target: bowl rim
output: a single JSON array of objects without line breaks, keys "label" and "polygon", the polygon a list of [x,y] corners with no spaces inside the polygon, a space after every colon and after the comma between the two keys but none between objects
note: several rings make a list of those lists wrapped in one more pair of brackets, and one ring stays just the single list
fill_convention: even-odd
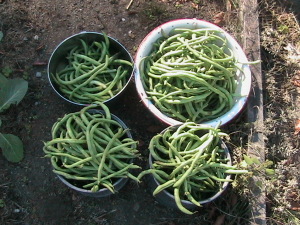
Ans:
[{"label": "bowl rim", "polygon": [[[76,33],[64,39],[55,47],[50,56],[49,59],[47,67],[47,75],[50,85],[57,95],[59,96],[66,101],[73,104],[80,106],[87,106],[91,104],[87,103],[79,103],[71,100],[64,96],[55,86],[51,78],[50,71],[51,62],[55,55],[55,54],[64,43],[69,40],[73,38],[75,38],[81,35],[88,34],[100,35],[103,36],[104,34],[100,32],[90,31],[82,31],[78,33]],[[121,94],[127,86],[128,86],[134,75],[134,71],[135,65],[134,59],[131,54],[128,50],[120,41],[115,38],[111,36],[107,35],[108,38],[112,40],[125,51],[129,58],[132,64],[132,70],[130,75],[128,78],[128,80],[121,90],[117,94],[110,98],[104,101],[103,102],[103,103],[107,103],[111,101]]]},{"label": "bowl rim", "polygon": [[143,103],[158,119],[167,124],[170,125],[182,124],[183,122],[170,117],[160,111],[149,98],[146,93],[143,87],[140,74],[139,69],[143,56],[143,52],[146,47],[150,42],[155,36],[163,36],[163,30],[171,27],[173,28],[178,27],[178,24],[187,24],[196,28],[205,27],[212,27],[221,31],[230,42],[238,51],[240,53],[239,58],[241,62],[243,62],[242,66],[245,79],[243,83],[243,91],[244,95],[239,97],[236,102],[230,110],[224,114],[212,120],[205,121],[198,124],[205,124],[211,126],[215,126],[219,124],[222,126],[228,123],[236,117],[243,109],[248,99],[251,90],[251,86],[252,80],[251,73],[247,57],[244,52],[242,48],[236,40],[227,32],[220,27],[208,21],[200,19],[194,18],[184,18],[182,19],[177,19],[171,20],[160,25],[147,34],[140,44],[135,55],[135,70],[134,74],[135,84],[138,94]]}]

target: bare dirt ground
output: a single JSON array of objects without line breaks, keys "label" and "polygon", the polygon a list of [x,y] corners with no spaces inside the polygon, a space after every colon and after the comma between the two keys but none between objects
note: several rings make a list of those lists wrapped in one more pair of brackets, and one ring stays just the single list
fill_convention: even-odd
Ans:
[{"label": "bare dirt ground", "polygon": [[[146,35],[154,28],[164,22],[178,18],[198,18],[217,23],[230,31],[235,28],[221,17],[216,17],[224,14],[234,22],[238,16],[236,1],[206,0],[202,1],[174,0],[135,0],[128,10],[129,0],[75,1],[67,0],[63,1],[29,0],[20,1],[16,0],[0,0],[0,30],[5,34],[0,44],[0,72],[8,74],[10,78],[15,77],[22,77],[29,81],[29,90],[26,96],[18,106],[12,107],[1,117],[3,122],[1,131],[18,135],[23,140],[25,155],[24,159],[18,164],[9,163],[0,154],[0,224],[98,224],[102,225],[125,224],[166,224],[170,225],[191,224],[222,224],[247,224],[247,218],[241,218],[235,223],[229,223],[232,217],[224,218],[229,212],[234,215],[234,200],[229,202],[228,198],[236,200],[237,196],[230,194],[225,198],[225,202],[208,204],[198,213],[192,216],[186,216],[175,210],[159,205],[148,191],[145,183],[137,184],[130,181],[117,195],[98,199],[89,198],[81,195],[69,189],[60,182],[52,172],[49,160],[44,158],[44,154],[42,150],[43,142],[50,139],[50,131],[52,124],[66,113],[76,111],[80,108],[64,101],[51,88],[48,81],[46,70],[48,60],[52,52],[58,44],[66,38],[81,31],[89,31],[104,32],[117,39],[134,55],[139,44]],[[139,148],[143,156],[139,163],[144,167],[146,162],[148,144],[151,137],[166,127],[150,114],[140,102],[133,81],[124,94],[111,106],[111,111],[125,122],[132,130],[135,139],[139,141]],[[269,114],[268,136],[270,149],[276,148],[276,136],[280,131],[282,124],[271,123],[273,116]],[[276,118],[280,117],[279,112],[283,108],[272,108],[269,101],[267,106],[270,112],[276,112]],[[285,136],[293,132],[293,122],[288,120],[290,128]],[[299,147],[299,142],[295,141],[292,149]],[[284,148],[284,138],[280,135],[282,148]],[[268,83],[271,88],[273,80],[268,79]],[[299,118],[297,114],[293,114],[293,120]],[[244,116],[236,122],[243,122]],[[272,125],[276,131],[270,132]],[[225,211],[230,207],[232,211]],[[42,72],[40,77],[37,72]],[[270,88],[269,94],[274,89]],[[226,205],[227,209],[221,207]]]}]

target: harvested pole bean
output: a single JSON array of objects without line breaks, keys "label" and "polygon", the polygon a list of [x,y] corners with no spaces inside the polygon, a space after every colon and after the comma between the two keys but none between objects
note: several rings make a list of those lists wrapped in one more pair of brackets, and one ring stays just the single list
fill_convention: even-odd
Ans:
[{"label": "harvested pole bean", "polygon": [[152,174],[159,184],[154,191],[153,196],[164,190],[174,195],[175,202],[177,206],[183,213],[192,214],[193,212],[185,208],[181,200],[189,201],[197,206],[200,206],[200,202],[211,197],[223,189],[224,183],[233,181],[230,178],[231,174],[242,174],[249,171],[239,169],[237,165],[231,165],[229,153],[224,150],[222,143],[222,137],[229,136],[217,127],[211,127],[198,125],[193,122],[186,122],[182,124],[168,128],[161,133],[154,136],[151,140],[149,145],[149,149],[151,157],[150,169],[142,172],[137,178],[140,179],[147,174]]},{"label": "harvested pole bean", "polygon": [[128,81],[133,70],[133,63],[119,54],[120,52],[116,53],[110,47],[110,43],[108,38],[104,33],[104,40],[100,42],[94,41],[90,43],[84,40],[80,39],[80,45],[77,45],[68,52],[66,57],[67,63],[65,67],[51,74],[52,79],[58,88],[61,94],[72,101],[83,104],[90,104],[98,101],[103,102],[113,97],[121,91]]},{"label": "harvested pole bean", "polygon": [[[97,102],[97,104],[85,107],[81,111],[68,114],[58,120],[53,126],[51,132],[52,136],[52,140],[45,142],[43,149],[46,157],[50,158],[55,173],[62,176],[75,186],[93,191],[97,191],[101,188],[107,188],[114,193],[114,183],[117,179],[126,177],[131,179],[138,180],[135,176],[131,174],[131,170],[140,168],[132,162],[138,155],[137,142],[127,135],[127,131],[110,113],[109,109],[102,102]],[[100,105],[103,111],[91,111],[97,109]]]},{"label": "harvested pole bean", "polygon": [[217,118],[230,110],[234,103],[233,99],[236,88],[236,84],[235,75],[238,69],[237,60],[231,50],[227,46],[227,40],[223,36],[221,31],[209,28],[194,29],[175,28],[170,36],[160,39],[154,44],[150,55],[142,60],[140,67],[142,83],[148,96],[159,110],[166,115],[182,122],[193,121],[191,122],[199,123]]}]

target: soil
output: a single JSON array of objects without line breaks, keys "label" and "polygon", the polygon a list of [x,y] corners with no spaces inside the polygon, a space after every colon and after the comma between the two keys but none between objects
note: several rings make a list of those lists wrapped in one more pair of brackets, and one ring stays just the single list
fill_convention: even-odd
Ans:
[{"label": "soil", "polygon": [[[154,28],[164,22],[178,18],[199,18],[214,21],[214,15],[225,10],[223,5],[218,4],[218,1],[205,1],[198,5],[189,1],[133,1],[128,11],[126,8],[130,1],[125,0],[117,1],[112,0],[94,1],[56,1],[36,0],[30,1],[2,0],[0,6],[0,30],[5,34],[0,44],[0,65],[2,69],[10,67],[13,71],[9,77],[22,77],[29,81],[29,90],[26,96],[18,106],[11,107],[3,116],[2,132],[15,134],[21,138],[24,145],[25,157],[19,164],[8,163],[1,155],[0,160],[0,198],[4,201],[5,207],[0,208],[0,224],[151,224],[170,223],[177,220],[179,224],[194,223],[197,219],[191,219],[173,210],[159,205],[147,190],[147,184],[130,182],[116,195],[104,198],[96,199],[82,196],[63,185],[52,172],[49,160],[45,158],[42,150],[43,142],[50,139],[50,132],[52,124],[66,113],[76,111],[81,108],[63,100],[52,90],[48,81],[46,68],[48,59],[57,45],[66,38],[82,31],[104,32],[120,41],[134,57],[136,48],[145,36]],[[167,126],[151,115],[140,101],[133,82],[133,80],[123,95],[110,106],[111,112],[121,118],[132,131],[135,139],[139,141],[139,147],[143,157],[139,163],[145,165],[147,153],[147,146],[151,137]],[[41,77],[37,76],[37,72],[42,73]]]},{"label": "soil", "polygon": [[[9,74],[9,78],[22,77],[29,82],[29,89],[26,96],[19,105],[11,107],[1,118],[3,122],[0,132],[16,134],[23,140],[25,156],[23,160],[16,164],[8,162],[0,155],[0,199],[3,203],[0,207],[0,224],[98,224],[102,225],[125,224],[166,224],[170,225],[191,224],[212,224],[222,216],[215,203],[204,206],[201,211],[192,216],[187,216],[174,209],[168,208],[157,203],[155,199],[147,189],[147,183],[128,182],[116,195],[97,199],[83,196],[66,187],[54,174],[51,170],[49,159],[45,158],[42,150],[43,142],[50,139],[50,131],[54,122],[66,113],[80,110],[80,107],[65,101],[54,92],[49,83],[46,70],[49,57],[57,45],[66,38],[82,31],[104,32],[120,41],[134,57],[136,49],[145,36],[155,27],[170,20],[180,18],[198,18],[217,23],[230,31],[233,27],[222,18],[216,16],[223,12],[234,21],[237,15],[233,5],[229,13],[226,8],[226,4],[220,4],[220,0],[204,0],[200,1],[178,0],[134,0],[128,9],[129,0],[75,1],[67,0],[63,1],[31,0],[0,0],[0,30],[5,34],[0,43],[0,72]],[[123,95],[109,105],[111,112],[119,117],[132,131],[134,138],[139,141],[139,148],[142,156],[139,163],[144,169],[148,153],[147,146],[152,136],[164,129],[167,125],[162,123],[150,113],[141,102],[136,91],[133,79]]]}]

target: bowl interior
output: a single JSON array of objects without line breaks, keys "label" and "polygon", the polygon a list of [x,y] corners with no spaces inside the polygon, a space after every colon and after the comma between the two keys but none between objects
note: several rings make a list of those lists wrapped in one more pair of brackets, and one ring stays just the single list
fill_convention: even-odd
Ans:
[{"label": "bowl interior", "polygon": [[[66,39],[59,44],[53,52],[50,57],[50,58],[47,70],[48,76],[49,81],[52,87],[58,95],[67,101],[79,105],[86,105],[88,104],[83,104],[72,101],[60,93],[59,89],[57,85],[53,80],[51,74],[54,74],[64,68],[68,65],[67,56],[71,49],[72,49],[76,46],[81,45],[81,39],[85,41],[87,44],[91,44],[94,40],[99,42],[104,41],[104,36],[102,33],[92,32],[82,32],[71,36]],[[115,39],[111,37],[108,37],[110,42],[110,50],[111,54],[119,53],[119,58],[129,61],[133,63],[133,59],[131,55],[123,45]],[[127,78],[128,80],[127,84],[123,87],[122,91],[126,87],[129,81],[133,75],[133,70],[129,72],[130,76]]]},{"label": "bowl interior", "polygon": [[170,35],[170,34],[174,28],[186,28],[190,29],[207,28],[213,28],[222,31],[222,37],[225,37],[228,41],[227,45],[232,51],[236,58],[240,63],[237,64],[241,70],[238,70],[236,74],[237,87],[235,92],[234,101],[234,106],[227,112],[224,115],[213,120],[203,122],[202,124],[206,124],[211,126],[215,126],[220,123],[223,125],[233,119],[242,109],[248,97],[250,91],[251,85],[251,74],[249,66],[247,64],[248,61],[246,56],[242,49],[235,39],[226,32],[219,27],[213,24],[206,21],[195,19],[180,19],[178,20],[174,20],[161,25],[150,32],[144,39],[141,43],[137,51],[135,59],[135,63],[136,67],[135,72],[135,81],[137,90],[140,97],[147,108],[161,120],[167,124],[172,125],[181,124],[182,122],[169,117],[162,113],[149,99],[143,87],[140,74],[140,70],[143,66],[143,58],[150,55],[153,45],[159,38]]}]

